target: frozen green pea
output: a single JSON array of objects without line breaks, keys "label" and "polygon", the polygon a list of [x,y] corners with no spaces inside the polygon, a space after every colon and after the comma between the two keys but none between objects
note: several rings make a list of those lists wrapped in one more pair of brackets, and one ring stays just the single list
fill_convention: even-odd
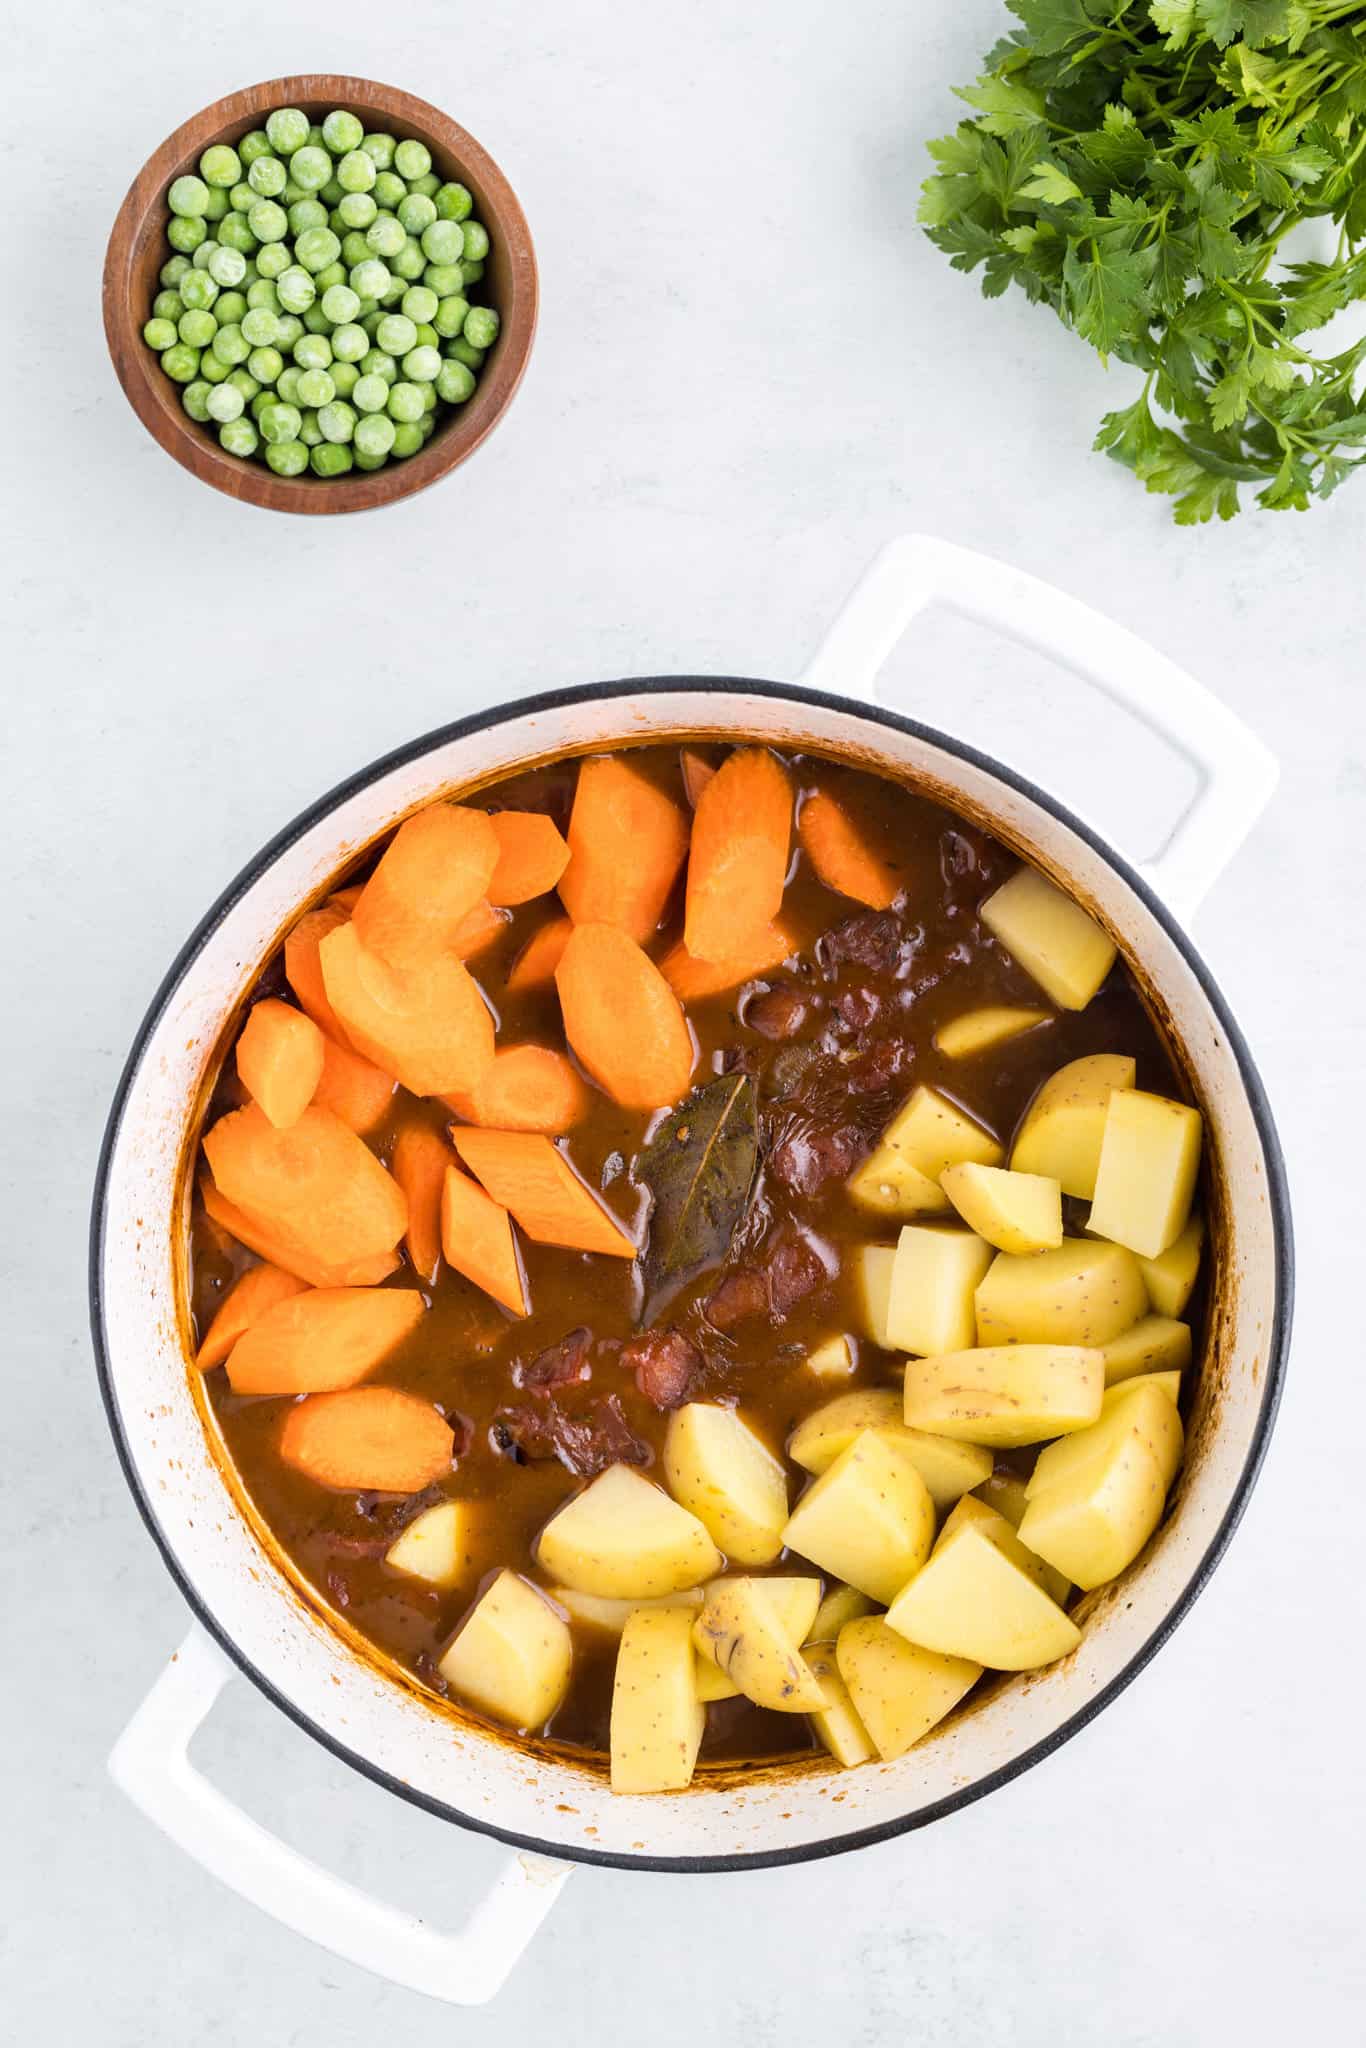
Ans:
[{"label": "frozen green pea", "polygon": [[445,339],[455,339],[463,334],[464,321],[470,309],[468,302],[462,295],[441,299],[432,324],[438,335]]},{"label": "frozen green pea", "polygon": [[263,156],[254,160],[248,171],[247,183],[253,192],[263,198],[278,198],[284,191],[288,175],[285,165],[275,156]]},{"label": "frozen green pea", "polygon": [[279,348],[272,345],[261,345],[253,348],[248,358],[246,367],[251,375],[264,385],[273,385],[284,365],[284,358]]},{"label": "frozen green pea", "polygon": [[227,380],[240,392],[245,402],[254,398],[261,387],[258,382],[244,366],[238,366],[231,371]]},{"label": "frozen green pea", "polygon": [[259,423],[264,411],[272,402],[275,394],[270,389],[262,388],[251,400],[247,408],[248,413]]},{"label": "frozen green pea", "polygon": [[306,115],[298,108],[285,107],[274,110],[268,117],[265,124],[266,132],[271,148],[280,155],[287,157],[307,144],[310,124]]},{"label": "frozen green pea", "polygon": [[402,249],[391,259],[391,267],[396,275],[407,285],[423,277],[427,264],[419,241],[409,238]]},{"label": "frozen green pea", "polygon": [[347,232],[341,243],[340,258],[347,266],[349,271],[372,259],[368,244],[363,232],[354,229]]},{"label": "frozen green pea", "polygon": [[407,195],[407,188],[403,180],[392,172],[381,170],[377,175],[373,189],[378,208],[393,212]]},{"label": "frozen green pea", "polygon": [[470,260],[483,260],[487,256],[490,246],[488,232],[478,220],[469,219],[461,227],[464,257]]},{"label": "frozen green pea", "polygon": [[351,395],[353,403],[361,413],[366,414],[383,412],[387,406],[389,394],[389,386],[385,379],[377,374],[371,373],[360,376]]},{"label": "frozen green pea", "polygon": [[424,144],[412,137],[398,142],[394,155],[394,168],[406,181],[423,177],[431,168],[431,153]]},{"label": "frozen green pea", "polygon": [[353,460],[350,446],[322,440],[311,452],[311,466],[316,474],[323,477],[331,477],[343,474],[351,469]]},{"label": "frozen green pea", "polygon": [[306,144],[289,157],[289,175],[302,189],[305,194],[319,191],[332,175],[332,162],[325,149]]},{"label": "frozen green pea", "polygon": [[185,308],[179,293],[172,289],[163,289],[154,296],[152,307],[152,313],[154,317],[174,323],[178,321]]},{"label": "frozen green pea", "polygon": [[316,122],[310,122],[307,139],[308,145],[317,148],[325,147],[325,137],[322,125]]},{"label": "frozen green pea", "polygon": [[321,444],[323,438],[317,424],[317,414],[315,409],[303,409],[299,439],[308,448]]},{"label": "frozen green pea", "polygon": [[328,373],[332,376],[336,397],[344,400],[350,398],[359,379],[359,372],[355,361],[334,358]]},{"label": "frozen green pea", "polygon": [[349,110],[335,109],[326,116],[322,125],[323,138],[327,147],[334,155],[343,156],[363,147],[364,133],[362,122]]},{"label": "frozen green pea", "polygon": [[258,247],[258,242],[244,215],[233,214],[217,225],[217,239],[220,246],[230,248],[249,258]]},{"label": "frozen green pea", "polygon": [[460,296],[463,290],[464,280],[463,266],[459,263],[449,264],[426,264],[423,274],[423,284],[440,300]]},{"label": "frozen green pea", "polygon": [[465,274],[466,286],[472,286],[478,283],[484,274],[485,266],[483,259],[465,259],[462,265]]},{"label": "frozen green pea", "polygon": [[365,238],[369,251],[375,256],[389,258],[403,248],[406,240],[406,233],[400,222],[391,215],[379,214],[365,232]]},{"label": "frozen green pea", "polygon": [[309,464],[309,451],[301,441],[295,440],[269,444],[265,451],[265,461],[275,474],[287,477],[297,476],[307,469]]},{"label": "frozen green pea", "polygon": [[243,165],[248,167],[255,158],[271,154],[272,146],[268,134],[263,130],[250,131],[237,144],[239,156]]},{"label": "frozen green pea", "polygon": [[296,440],[302,423],[300,410],[292,404],[275,399],[268,403],[259,416],[262,435],[267,442],[284,442]]},{"label": "frozen green pea", "polygon": [[262,243],[273,243],[283,241],[288,232],[288,218],[285,209],[271,198],[263,197],[256,201],[247,216],[247,221],[253,235]]},{"label": "frozen green pea", "polygon": [[187,309],[177,324],[178,339],[201,350],[211,344],[217,331],[218,323],[213,313],[206,310]]},{"label": "frozen green pea", "polygon": [[209,419],[206,400],[214,387],[200,376],[182,389],[182,406],[187,415],[199,423],[203,423]]},{"label": "frozen green pea", "polygon": [[219,287],[207,269],[201,270],[192,268],[181,281],[179,289],[183,303],[188,309],[205,310],[211,307],[219,295]]},{"label": "frozen green pea", "polygon": [[280,195],[281,201],[286,207],[287,211],[302,200],[312,195],[291,177],[287,176],[286,182]]},{"label": "frozen green pea", "polygon": [[395,423],[382,412],[371,411],[357,421],[354,430],[354,442],[358,451],[368,456],[386,456],[393,446],[395,437]]},{"label": "frozen green pea", "polygon": [[303,372],[295,362],[286,362],[276,381],[276,390],[280,401],[297,405],[297,387]]},{"label": "frozen green pea", "polygon": [[364,231],[376,218],[378,207],[372,192],[349,192],[344,194],[337,210],[345,227],[350,230]]},{"label": "frozen green pea", "polygon": [[482,306],[471,307],[466,318],[463,331],[465,340],[477,349],[486,350],[496,340],[500,326],[499,315],[494,309]]},{"label": "frozen green pea", "polygon": [[454,180],[441,185],[433,200],[438,216],[447,220],[461,222],[471,214],[473,203],[472,196],[464,185]]},{"label": "frozen green pea", "polygon": [[396,359],[385,351],[372,347],[361,361],[360,366],[363,377],[372,376],[379,377],[387,386],[397,380],[398,366]]},{"label": "frozen green pea", "polygon": [[244,292],[236,290],[222,291],[214,303],[213,312],[219,326],[227,324],[239,324],[247,309],[248,303]]},{"label": "frozen green pea", "polygon": [[241,176],[241,161],[236,150],[229,145],[216,143],[205,150],[199,161],[199,173],[205,184],[212,188],[230,188],[238,182]]},{"label": "frozen green pea", "polygon": [[327,335],[310,332],[299,338],[293,349],[294,362],[303,370],[323,369],[333,360],[332,343]]},{"label": "frozen green pea", "polygon": [[401,357],[416,344],[415,323],[404,314],[388,314],[380,321],[376,331],[376,339],[378,346],[397,357]]},{"label": "frozen green pea", "polygon": [[434,380],[441,366],[441,356],[436,348],[420,345],[416,345],[403,356],[402,365],[405,377],[414,382],[420,383]]},{"label": "frozen green pea", "polygon": [[334,172],[317,196],[324,204],[334,209],[345,195],[344,190]]},{"label": "frozen green pea", "polygon": [[331,324],[323,313],[319,304],[315,303],[302,316],[303,325],[309,333],[325,335],[330,334]]},{"label": "frozen green pea", "polygon": [[329,320],[340,326],[352,322],[360,306],[360,296],[345,283],[334,283],[324,292],[321,303],[323,311]]},{"label": "frozen green pea", "polygon": [[143,328],[143,338],[147,345],[159,353],[167,351],[174,347],[178,339],[177,326],[175,322],[167,318],[154,316],[147,321]]},{"label": "frozen green pea", "polygon": [[396,276],[391,276],[390,282],[380,294],[378,303],[381,309],[386,311],[397,307],[405,289],[404,281]]},{"label": "frozen green pea", "polygon": [[203,217],[207,222],[214,223],[225,217],[229,210],[228,194],[219,188],[210,187]]},{"label": "frozen green pea", "polygon": [[176,178],[171,184],[168,194],[168,204],[173,214],[184,217],[197,218],[202,216],[207,209],[209,188],[201,178],[192,174],[186,174]]},{"label": "frozen green pea", "polygon": [[335,384],[327,370],[322,368],[307,368],[302,372],[297,389],[299,402],[305,408],[316,409],[328,404],[335,398]]},{"label": "frozen green pea", "polygon": [[222,362],[230,367],[246,360],[252,345],[243,332],[240,323],[220,324],[213,342],[213,350]]},{"label": "frozen green pea", "polygon": [[259,438],[255,425],[243,416],[220,425],[218,438],[225,451],[238,456],[246,457],[252,455],[259,445]]},{"label": "frozen green pea", "polygon": [[249,308],[266,310],[278,315],[280,308],[277,285],[273,279],[257,278],[248,287],[246,296]]},{"label": "frozen green pea", "polygon": [[398,203],[397,218],[407,232],[418,237],[437,217],[435,203],[423,194],[409,193]]},{"label": "frozen green pea", "polygon": [[241,324],[241,333],[252,349],[275,344],[278,334],[278,319],[276,313],[265,305],[251,305]]},{"label": "frozen green pea", "polygon": [[359,146],[380,171],[388,169],[393,165],[396,148],[396,139],[388,133],[381,130],[364,134]]},{"label": "frozen green pea", "polygon": [[434,264],[449,264],[459,262],[465,250],[464,237],[467,230],[457,223],[438,218],[424,230],[421,237],[421,246],[427,260]]},{"label": "frozen green pea", "polygon": [[291,353],[294,345],[301,337],[305,330],[301,318],[288,312],[277,313],[277,335],[275,345],[287,354]]},{"label": "frozen green pea", "polygon": [[362,300],[362,306],[367,309],[360,316],[359,323],[370,337],[373,345],[374,333],[383,314],[373,300]]},{"label": "frozen green pea", "polygon": [[361,300],[378,299],[391,282],[391,274],[387,266],[378,258],[369,255],[350,270],[349,279],[352,288]]},{"label": "frozen green pea", "polygon": [[413,285],[406,290],[400,303],[401,314],[409,318],[417,325],[430,324],[440,303],[434,291],[424,285]]},{"label": "frozen green pea", "polygon": [[246,275],[246,256],[230,246],[215,246],[206,266],[210,277],[219,287],[235,287],[241,284]]},{"label": "frozen green pea", "polygon": [[291,314],[301,314],[313,303],[317,295],[313,277],[301,265],[293,264],[281,273],[275,281],[279,304]]},{"label": "frozen green pea", "polygon": [[440,339],[434,326],[425,322],[418,322],[415,328],[415,346],[438,348]]},{"label": "frozen green pea", "polygon": [[430,171],[422,176],[409,181],[409,190],[413,193],[434,199],[441,186],[441,181],[438,175]]},{"label": "frozen green pea", "polygon": [[465,402],[473,393],[476,387],[476,379],[467,365],[452,359],[443,362],[436,378],[436,389],[439,397],[448,403],[457,404]]},{"label": "frozen green pea", "polygon": [[340,399],[321,405],[318,412],[318,426],[325,440],[335,443],[345,443],[351,440],[357,420],[357,415],[351,405]]},{"label": "frozen green pea", "polygon": [[193,252],[191,260],[192,269],[206,271],[215,249],[219,246],[214,237],[206,237]]},{"label": "frozen green pea", "polygon": [[401,381],[394,384],[389,392],[386,409],[394,421],[412,423],[421,418],[424,409],[423,394],[414,382]]},{"label": "frozen green pea", "polygon": [[344,192],[369,191],[375,183],[376,171],[373,160],[363,150],[350,152],[341,159],[336,168],[336,179]]},{"label": "frozen green pea", "polygon": [[387,457],[381,456],[370,456],[356,449],[353,444],[352,448],[353,458],[353,465],[356,471],[367,472],[382,469],[386,464]]},{"label": "frozen green pea", "polygon": [[315,284],[320,295],[325,295],[334,285],[345,285],[348,276],[347,269],[339,260],[326,266],[315,275]]},{"label": "frozen green pea", "polygon": [[357,364],[368,350],[369,340],[363,328],[354,321],[340,323],[334,330],[330,338],[335,359]]},{"label": "frozen green pea", "polygon": [[177,290],[180,281],[192,266],[187,256],[177,254],[168,259],[162,266],[159,275],[159,282],[164,289]]},{"label": "frozen green pea", "polygon": [[193,252],[206,238],[207,231],[204,221],[199,217],[177,215],[171,219],[167,229],[167,239],[173,249],[185,254]]},{"label": "frozen green pea", "polygon": [[294,250],[296,262],[312,273],[317,273],[338,259],[341,245],[335,233],[330,228],[313,228],[306,231],[297,238]]},{"label": "frozen green pea", "polygon": [[212,387],[206,400],[206,408],[210,418],[221,424],[240,418],[245,409],[245,401],[239,389],[228,381]]},{"label": "frozen green pea", "polygon": [[408,422],[400,422],[396,425],[394,441],[391,452],[396,458],[406,458],[416,453],[422,447],[425,437],[419,424]]},{"label": "frozen green pea", "polygon": [[231,373],[231,367],[228,362],[220,357],[217,351],[218,334],[212,347],[202,352],[199,373],[200,379],[213,383],[221,382],[227,380]]},{"label": "frozen green pea", "polygon": [[261,248],[256,259],[256,267],[260,278],[265,279],[273,283],[288,269],[292,267],[287,243],[282,241],[268,244]]},{"label": "frozen green pea", "polygon": [[258,195],[247,180],[243,179],[231,188],[229,195],[230,210],[245,215],[255,203]]},{"label": "frozen green pea", "polygon": [[484,361],[484,352],[467,341],[461,336],[447,342],[446,347],[447,356],[463,363],[473,370],[481,369]]},{"label": "frozen green pea", "polygon": [[328,209],[314,197],[305,197],[293,203],[288,210],[290,230],[295,237],[311,228],[329,226]]}]

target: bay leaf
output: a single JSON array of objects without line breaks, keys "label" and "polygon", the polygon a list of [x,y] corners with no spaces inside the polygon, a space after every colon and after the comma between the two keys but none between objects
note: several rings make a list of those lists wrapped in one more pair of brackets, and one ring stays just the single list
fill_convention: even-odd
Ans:
[{"label": "bay leaf", "polygon": [[633,1164],[632,1177],[653,1195],[646,1242],[639,1260],[644,1299],[642,1319],[648,1323],[669,1294],[725,1253],[745,1213],[755,1184],[760,1155],[757,1093],[751,1075],[740,1072],[723,1075],[699,1087],[663,1119]]}]

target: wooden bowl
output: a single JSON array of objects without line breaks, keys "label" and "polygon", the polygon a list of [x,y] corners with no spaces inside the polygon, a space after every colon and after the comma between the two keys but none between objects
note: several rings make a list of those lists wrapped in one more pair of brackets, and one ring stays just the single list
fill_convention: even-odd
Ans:
[{"label": "wooden bowl", "polygon": [[[141,169],[119,210],[109,242],[103,277],[103,318],[113,366],[132,407],[161,446],[195,476],[235,498],[274,510],[307,513],[357,512],[392,503],[424,488],[466,460],[494,428],[512,401],[525,371],[537,324],[538,278],[531,236],[522,208],[503,173],[475,139],[432,105],[396,88],[352,76],[308,75],[276,79],[236,92],[196,114],[166,140]],[[421,140],[431,151],[434,171],[467,185],[490,238],[483,293],[500,313],[501,329],[470,400],[458,408],[443,408],[436,430],[418,454],[375,471],[349,473],[338,479],[278,476],[259,460],[231,456],[220,447],[211,429],[192,420],[181,406],[181,387],[167,377],[141,335],[167,257],[168,189],[175,176],[194,170],[208,145],[235,142],[283,105],[300,108],[317,122],[335,107],[357,112],[367,127]]]}]

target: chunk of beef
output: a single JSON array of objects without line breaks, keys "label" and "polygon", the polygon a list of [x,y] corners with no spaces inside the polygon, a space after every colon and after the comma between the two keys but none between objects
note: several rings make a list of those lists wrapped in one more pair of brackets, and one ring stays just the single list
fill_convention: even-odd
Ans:
[{"label": "chunk of beef", "polygon": [[745,1006],[741,1020],[750,1029],[771,1042],[782,1042],[795,1037],[805,1024],[811,1008],[810,1001],[801,990],[788,986],[777,986],[754,996]]},{"label": "chunk of beef", "polygon": [[864,985],[856,985],[837,993],[834,1006],[841,1023],[850,1031],[861,1032],[876,1020],[882,1010],[882,999],[876,990]]},{"label": "chunk of beef", "polygon": [[743,1267],[725,1276],[704,1305],[704,1313],[708,1322],[719,1331],[728,1331],[736,1324],[754,1316],[767,1313],[769,1304],[767,1281],[762,1272],[752,1268]]},{"label": "chunk of beef", "polygon": [[515,1365],[513,1373],[514,1383],[523,1388],[538,1391],[548,1390],[566,1384],[584,1381],[592,1375],[588,1360],[593,1343],[593,1334],[587,1327],[581,1326],[570,1331],[555,1344],[543,1350],[528,1363]]},{"label": "chunk of beef", "polygon": [[621,1364],[634,1372],[639,1392],[661,1411],[678,1407],[687,1401],[703,1366],[702,1354],[687,1337],[674,1330],[648,1330],[630,1339],[622,1349]]},{"label": "chunk of beef", "polygon": [[773,1248],[766,1267],[771,1316],[781,1322],[796,1304],[825,1285],[829,1277],[823,1260],[808,1240],[794,1233],[779,1240]]},{"label": "chunk of beef", "polygon": [[813,1195],[832,1180],[845,1178],[859,1162],[867,1148],[868,1140],[855,1124],[847,1122],[833,1123],[798,1114],[790,1118],[768,1157],[767,1168],[781,1184],[796,1194]]},{"label": "chunk of beef", "polygon": [[854,1094],[875,1094],[891,1087],[908,1066],[909,1046],[899,1038],[880,1039],[847,1063],[845,1071],[846,1086]]},{"label": "chunk of beef", "polygon": [[582,1415],[569,1415],[552,1403],[501,1408],[495,1417],[491,1432],[496,1448],[516,1451],[524,1461],[541,1462],[556,1458],[578,1477],[592,1477],[613,1463],[648,1464],[652,1455],[649,1445],[633,1432],[616,1395],[597,1398]]},{"label": "chunk of beef", "polygon": [[877,972],[891,972],[899,963],[903,942],[902,927],[897,917],[890,912],[869,911],[850,918],[823,935],[817,944],[817,956],[824,968],[835,970],[843,963],[853,963]]}]

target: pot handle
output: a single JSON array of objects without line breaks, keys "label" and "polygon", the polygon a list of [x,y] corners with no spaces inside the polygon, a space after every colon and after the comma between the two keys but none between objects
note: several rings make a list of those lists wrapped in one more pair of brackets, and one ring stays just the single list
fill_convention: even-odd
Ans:
[{"label": "pot handle", "polygon": [[201,1866],[270,1916],[343,1958],[391,1982],[456,2005],[486,2004],[498,1992],[558,1896],[573,1866],[527,1853],[513,1853],[462,1929],[444,1933],[333,1875],[278,1839],[209,1783],[189,1762],[188,1746],[236,1669],[205,1632],[196,1624],[140,1705],[109,1756],[109,1774],[133,1803]]},{"label": "pot handle", "polygon": [[1206,688],[1132,633],[1080,601],[1020,570],[930,535],[901,535],[883,549],[853,591],[801,679],[806,686],[845,696],[875,698],[877,673],[916,615],[937,603],[1043,652],[1103,690],[1168,739],[1196,769],[1201,787],[1156,856],[1138,871],[1181,921],[1186,923],[1245,839],[1275,790],[1280,765],[1258,737]]}]

